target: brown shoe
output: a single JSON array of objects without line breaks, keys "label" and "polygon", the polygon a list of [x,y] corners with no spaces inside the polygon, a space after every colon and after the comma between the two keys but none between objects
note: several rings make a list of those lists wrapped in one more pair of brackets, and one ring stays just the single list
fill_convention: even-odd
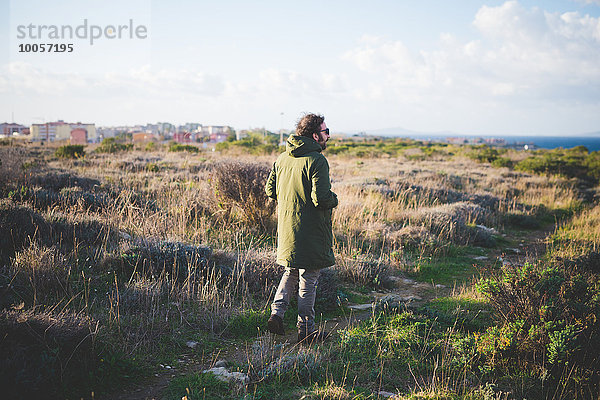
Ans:
[{"label": "brown shoe", "polygon": [[269,319],[267,325],[269,331],[274,334],[281,335],[285,335],[285,332],[282,318],[281,318],[275,314],[272,314]]},{"label": "brown shoe", "polygon": [[322,342],[326,340],[329,336],[329,332],[315,330],[308,335],[301,331],[298,332],[298,344],[305,344],[309,345],[316,342]]}]

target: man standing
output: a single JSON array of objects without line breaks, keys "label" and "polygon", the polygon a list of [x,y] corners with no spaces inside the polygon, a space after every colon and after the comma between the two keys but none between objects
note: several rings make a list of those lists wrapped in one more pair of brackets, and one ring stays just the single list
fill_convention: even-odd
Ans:
[{"label": "man standing", "polygon": [[296,284],[298,284],[298,341],[323,340],[326,334],[315,329],[315,313],[314,308],[317,281],[321,269],[334,265],[332,222],[332,209],[338,205],[337,195],[331,191],[328,162],[321,153],[329,139],[329,131],[322,115],[306,114],[297,122],[296,133],[288,138],[285,152],[278,157],[270,174],[265,188],[267,195],[278,201],[278,222],[277,263],[285,268],[271,307],[272,312],[267,325],[270,332],[280,335],[284,335],[283,317]]}]

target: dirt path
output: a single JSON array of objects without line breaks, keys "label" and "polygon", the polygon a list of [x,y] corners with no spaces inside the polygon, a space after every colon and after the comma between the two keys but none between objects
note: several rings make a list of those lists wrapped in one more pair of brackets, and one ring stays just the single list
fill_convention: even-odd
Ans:
[{"label": "dirt path", "polygon": [[[96,398],[103,400],[160,400],[173,377],[199,372],[214,366],[217,361],[224,360],[240,364],[244,363],[252,345],[255,339],[247,341],[244,345],[231,345],[198,359],[198,355],[193,355],[192,349],[187,353],[182,354],[174,365],[161,365],[159,371],[150,379],[137,382],[127,387],[110,394]],[[373,291],[369,295],[372,301],[364,304],[350,304],[345,309],[344,315],[333,318],[318,320],[319,328],[328,332],[335,336],[337,332],[359,321],[369,318],[373,312],[373,305],[379,300],[387,296],[394,296],[409,308],[417,308],[435,298],[448,295],[452,292],[452,288],[442,285],[415,281],[401,274],[390,277],[394,286],[385,291]],[[521,232],[522,236],[510,238],[513,244],[490,251],[486,256],[474,257],[474,262],[484,266],[488,266],[499,263],[520,265],[528,261],[532,261],[546,253],[546,238],[555,227],[550,226],[537,231]],[[288,348],[296,346],[297,339],[295,330],[288,330],[284,336],[275,336],[270,339],[276,345],[282,345]]]}]

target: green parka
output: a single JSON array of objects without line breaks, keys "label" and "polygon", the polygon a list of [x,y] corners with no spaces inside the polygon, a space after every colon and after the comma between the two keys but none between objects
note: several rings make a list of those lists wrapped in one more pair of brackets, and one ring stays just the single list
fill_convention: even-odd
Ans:
[{"label": "green parka", "polygon": [[338,205],[337,195],[331,191],[328,162],[321,152],[321,147],[314,139],[302,136],[290,136],[287,141],[286,152],[281,154],[274,164],[266,185],[266,194],[278,202],[278,228],[277,263],[285,267],[308,269],[318,269],[332,266],[335,262],[332,246],[333,242],[332,225],[332,209]]}]

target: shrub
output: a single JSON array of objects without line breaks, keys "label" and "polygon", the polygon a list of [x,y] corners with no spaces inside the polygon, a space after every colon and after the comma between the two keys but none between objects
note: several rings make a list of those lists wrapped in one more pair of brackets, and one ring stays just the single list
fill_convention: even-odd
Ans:
[{"label": "shrub", "polygon": [[479,145],[477,146],[473,146],[472,151],[468,152],[467,155],[470,158],[482,163],[484,162],[491,163],[498,159],[500,154],[498,150],[487,145]]},{"label": "shrub", "polygon": [[271,169],[264,164],[244,162],[223,162],[216,165],[213,175],[216,193],[221,205],[226,211],[227,215],[231,215],[234,208],[238,210],[238,218],[252,227],[257,227],[268,231],[272,226],[272,217],[276,206],[266,195],[264,188]]},{"label": "shrub", "polygon": [[280,136],[271,134],[264,135],[258,132],[251,132],[248,136],[243,138],[240,140],[235,140],[235,136],[230,136],[226,142],[217,143],[215,147],[216,151],[221,151],[236,150],[241,152],[260,155],[261,154],[270,154],[279,151],[278,141]]},{"label": "shrub", "polygon": [[495,243],[492,230],[484,227],[480,224],[488,223],[492,221],[491,215],[490,211],[476,204],[469,202],[459,202],[432,207],[423,207],[408,215],[408,220],[411,225],[420,225],[426,227],[432,233],[442,239],[447,239],[458,244],[473,244],[488,247],[493,247]]},{"label": "shrub", "polygon": [[205,273],[208,266],[208,262],[211,252],[209,248],[188,245],[176,242],[162,242],[154,244],[148,244],[145,246],[136,246],[126,251],[122,256],[124,272],[128,280],[134,271],[143,275],[141,276],[160,276],[163,272],[174,277],[189,278],[191,282],[200,277]]},{"label": "shrub", "polygon": [[68,173],[58,173],[50,173],[35,175],[29,179],[30,186],[38,186],[56,192],[68,187],[78,187],[85,191],[91,191],[94,187],[98,187],[102,184],[99,180],[75,175]]},{"label": "shrub", "polygon": [[84,157],[85,155],[84,145],[65,145],[58,148],[55,152],[55,156],[59,158],[68,158],[72,159]]},{"label": "shrub", "polygon": [[32,238],[43,237],[47,238],[50,234],[50,226],[41,215],[28,208],[19,206],[4,201],[0,203],[0,239],[0,263],[9,263],[9,259],[14,256],[15,252],[25,248]]},{"label": "shrub", "polygon": [[597,384],[600,361],[596,356],[600,351],[600,281],[595,273],[578,266],[573,266],[573,260],[567,262],[563,261],[558,262],[527,264],[521,266],[505,265],[497,276],[479,282],[479,290],[486,295],[500,320],[500,326],[490,328],[480,339],[479,348],[494,359],[494,364],[501,362],[524,363],[541,371],[547,371],[553,379],[552,383],[556,385],[562,377],[570,374],[572,380],[580,382],[580,388]]},{"label": "shrub", "polygon": [[185,151],[193,153],[197,153],[199,152],[199,148],[193,145],[188,145],[176,143],[171,143],[169,146],[169,151],[172,152],[181,152]]},{"label": "shrub", "polygon": [[116,138],[107,138],[103,139],[101,143],[95,150],[95,152],[100,153],[114,153],[118,152],[129,151],[133,149],[133,143],[126,144],[117,142]]},{"label": "shrub", "polygon": [[499,157],[492,161],[492,165],[495,167],[499,168],[503,167],[510,168],[514,165],[511,159],[504,157]]},{"label": "shrub", "polygon": [[156,146],[157,147],[155,142],[149,142],[144,146],[145,151],[152,151],[156,150]]},{"label": "shrub", "polygon": [[[353,283],[361,287],[367,287],[378,288],[383,286],[387,282],[389,274],[388,267],[383,263],[379,261],[365,261],[339,257],[334,269],[339,275],[339,277],[345,281]],[[318,285],[321,286],[321,280]]]},{"label": "shrub", "polygon": [[598,181],[600,178],[600,157],[599,152],[588,153],[588,149],[583,146],[578,146],[571,149],[564,149],[560,148],[551,150],[541,150],[533,154],[515,165],[515,169],[518,170],[542,174],[560,175],[570,178],[577,178],[585,180]]},{"label": "shrub", "polygon": [[9,186],[13,184],[17,184],[24,181],[24,175],[23,164],[26,154],[24,149],[12,147],[0,148],[0,196],[2,193],[3,186]]},{"label": "shrub", "polygon": [[12,261],[11,270],[11,274],[13,277],[12,285],[27,287],[26,291],[31,293],[34,304],[59,296],[65,296],[68,292],[68,280],[70,273],[70,268],[66,262],[65,258],[61,255],[55,247],[45,247],[33,242],[29,247],[16,254]]},{"label": "shrub", "polygon": [[2,396],[6,398],[79,398],[83,393],[69,397],[65,391],[76,392],[81,386],[81,381],[89,378],[88,371],[93,368],[97,360],[93,349],[93,340],[96,335],[96,329],[89,319],[77,315],[64,313],[56,314],[18,310],[0,311],[0,335],[2,342],[0,349],[0,385],[3,391]]}]

